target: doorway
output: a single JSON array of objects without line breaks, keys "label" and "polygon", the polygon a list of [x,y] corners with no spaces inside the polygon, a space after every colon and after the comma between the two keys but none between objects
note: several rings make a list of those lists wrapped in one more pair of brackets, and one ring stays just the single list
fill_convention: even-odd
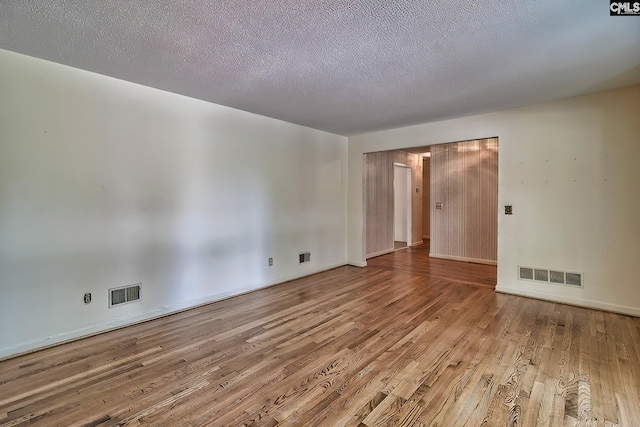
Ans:
[{"label": "doorway", "polygon": [[431,213],[430,196],[431,192],[430,169],[430,149],[428,146],[426,151],[423,153],[423,157],[422,194],[422,236],[423,244],[430,248],[430,234],[431,226],[430,221]]},{"label": "doorway", "polygon": [[393,193],[394,203],[394,250],[402,249],[412,245],[412,177],[411,168],[405,164],[394,162],[394,189]]},{"label": "doorway", "polygon": [[[498,137],[379,152],[365,153],[363,165],[363,243],[365,260],[392,252],[400,247],[422,245],[427,248],[430,257],[493,265],[497,264],[497,231],[498,209],[497,201],[498,151]],[[395,189],[395,183],[410,183],[406,189]],[[405,175],[406,180],[396,176],[411,171],[411,179]],[[400,219],[407,218],[407,223],[396,222],[396,218]],[[401,208],[410,204],[413,208],[405,210]],[[400,196],[405,194],[406,198],[403,203]]]}]

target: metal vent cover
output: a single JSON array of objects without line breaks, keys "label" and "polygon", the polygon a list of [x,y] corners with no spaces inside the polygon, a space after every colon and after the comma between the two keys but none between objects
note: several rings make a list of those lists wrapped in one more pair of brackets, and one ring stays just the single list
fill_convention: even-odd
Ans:
[{"label": "metal vent cover", "polygon": [[540,269],[536,268],[534,271],[534,279],[537,281],[549,282],[549,271],[545,269]]},{"label": "metal vent cover", "polygon": [[564,282],[568,285],[575,286],[582,286],[582,274],[578,273],[571,273],[567,272],[566,275],[566,282]]},{"label": "metal vent cover", "polygon": [[109,308],[120,305],[137,301],[141,299],[141,283],[136,284],[123,287],[109,289]]},{"label": "metal vent cover", "polygon": [[299,256],[299,263],[303,263],[311,261],[310,260],[310,252],[306,252],[304,253],[300,253]]},{"label": "metal vent cover", "polygon": [[564,284],[565,284],[565,274],[564,272],[551,270],[549,272],[549,280],[551,283]]},{"label": "metal vent cover", "polygon": [[534,269],[529,267],[519,267],[519,278],[522,279],[529,280],[533,280],[534,278]]},{"label": "metal vent cover", "polygon": [[544,282],[554,284],[558,284],[579,287],[583,287],[583,273],[568,272],[557,270],[553,270],[542,268],[518,266],[518,278],[522,280],[526,280]]}]

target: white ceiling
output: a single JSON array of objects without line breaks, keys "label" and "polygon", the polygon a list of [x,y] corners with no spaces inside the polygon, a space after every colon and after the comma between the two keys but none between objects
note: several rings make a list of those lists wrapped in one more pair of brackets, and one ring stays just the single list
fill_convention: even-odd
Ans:
[{"label": "white ceiling", "polygon": [[640,16],[610,17],[607,0],[484,0],[480,1],[404,0],[43,0],[0,0],[0,44],[1,48],[315,128],[346,135],[511,108],[640,83]]}]

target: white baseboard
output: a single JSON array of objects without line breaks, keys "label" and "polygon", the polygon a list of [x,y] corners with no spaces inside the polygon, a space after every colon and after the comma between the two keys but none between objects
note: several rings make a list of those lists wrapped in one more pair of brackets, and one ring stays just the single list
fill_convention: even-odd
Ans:
[{"label": "white baseboard", "polygon": [[346,265],[346,262],[330,265],[295,276],[280,278],[273,282],[265,285],[247,288],[238,288],[166,306],[161,307],[131,316],[90,325],[79,329],[58,334],[47,337],[0,348],[0,361],[27,353],[95,335],[170,315],[240,295],[274,286],[290,281]]},{"label": "white baseboard", "polygon": [[353,261],[349,261],[348,264],[349,265],[357,267],[367,267],[368,265],[366,261],[362,262]]},{"label": "white baseboard", "polygon": [[526,297],[575,306],[612,312],[636,317],[640,317],[640,308],[620,305],[597,301],[555,295],[542,292],[529,291],[509,286],[497,285],[494,290],[497,292]]},{"label": "white baseboard", "polygon": [[394,247],[390,249],[388,249],[371,254],[367,255],[366,256],[367,259],[383,255],[391,253],[395,251]]},{"label": "white baseboard", "polygon": [[434,258],[450,260],[467,262],[474,263],[492,265],[497,265],[497,261],[488,260],[471,258],[445,255],[434,254],[430,253],[428,257]]},{"label": "white baseboard", "polygon": [[412,246],[418,246],[423,244],[424,243],[423,240],[419,240],[417,241],[412,243]]}]

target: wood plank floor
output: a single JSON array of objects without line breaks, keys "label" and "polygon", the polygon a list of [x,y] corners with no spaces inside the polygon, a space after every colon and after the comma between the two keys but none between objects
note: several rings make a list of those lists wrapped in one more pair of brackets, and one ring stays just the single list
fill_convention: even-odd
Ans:
[{"label": "wood plank floor", "polygon": [[370,260],[367,268],[343,267],[185,312],[0,362],[0,426],[40,425],[53,426],[171,425],[181,426],[300,426],[636,426],[640,425],[640,319],[495,293],[495,267],[429,259],[426,247],[414,247]]}]

